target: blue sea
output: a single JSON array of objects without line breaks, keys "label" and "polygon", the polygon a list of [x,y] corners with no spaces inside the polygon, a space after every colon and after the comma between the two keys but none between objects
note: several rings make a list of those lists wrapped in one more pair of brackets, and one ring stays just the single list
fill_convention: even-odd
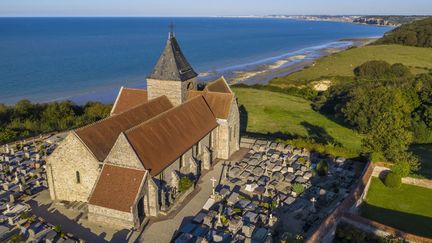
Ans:
[{"label": "blue sea", "polygon": [[391,28],[344,23],[299,21],[283,19],[245,18],[212,18],[0,18],[0,103],[12,104],[21,99],[42,102],[65,99],[84,101],[83,99],[110,100],[115,92],[120,86],[145,87],[145,78],[155,64],[166,42],[170,23],[174,23],[176,36],[187,58],[197,72],[201,73],[200,78],[204,80],[228,71],[233,72],[250,69],[254,66],[303,52],[313,54],[323,48],[350,44],[337,41],[345,38],[380,37]]}]

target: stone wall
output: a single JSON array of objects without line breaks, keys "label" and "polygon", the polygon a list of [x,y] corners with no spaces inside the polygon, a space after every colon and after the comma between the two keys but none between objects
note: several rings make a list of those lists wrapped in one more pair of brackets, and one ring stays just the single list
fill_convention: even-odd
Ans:
[{"label": "stone wall", "polygon": [[229,144],[229,148],[230,152],[229,156],[233,155],[232,154],[240,149],[240,118],[238,106],[236,100],[234,99],[232,104],[231,106],[230,115],[228,120],[229,126],[231,129],[231,135]]},{"label": "stone wall", "polygon": [[240,146],[240,123],[239,112],[238,108],[237,103],[234,99],[230,109],[230,113],[227,120],[221,119],[217,119],[219,126],[217,130],[218,134],[217,135],[217,157],[221,159],[228,159],[235,152],[239,150]]},{"label": "stone wall", "polygon": [[198,149],[199,159],[202,160],[202,168],[207,170],[211,168],[212,162],[212,160],[210,152],[211,147],[210,134],[212,133],[208,133],[203,139],[202,138],[198,144]]},{"label": "stone wall", "polygon": [[93,221],[113,226],[120,228],[130,228],[135,227],[135,222],[134,215],[130,212],[124,212],[112,209],[89,204],[88,207],[88,217],[89,221]]},{"label": "stone wall", "polygon": [[160,96],[166,95],[171,102],[175,106],[179,105],[186,101],[187,97],[187,90],[189,85],[191,89],[195,89],[196,85],[196,78],[186,81],[181,82],[181,81],[158,80],[152,79],[147,79],[147,83],[148,99],[149,100],[156,98]]},{"label": "stone wall", "polygon": [[225,160],[229,158],[230,151],[229,148],[229,135],[230,129],[226,120],[222,120],[218,119],[219,126],[218,127],[217,132],[218,130],[217,139],[217,158],[221,159],[225,159]]},{"label": "stone wall", "polygon": [[147,192],[148,204],[148,215],[151,216],[158,216],[160,207],[159,202],[159,191],[158,187],[154,181],[150,176],[147,181],[147,188],[146,186],[148,193]]},{"label": "stone wall", "polygon": [[346,213],[341,220],[346,223],[350,224],[352,226],[368,233],[376,235],[383,238],[389,236],[397,236],[402,238],[409,242],[432,242],[432,239],[430,239],[423,237],[407,233],[389,226],[361,217],[357,215],[351,214]]},{"label": "stone wall", "polygon": [[[48,172],[47,172],[50,195],[53,200],[78,201],[87,202],[91,192],[100,172],[100,164],[78,137],[75,132],[71,132],[51,155],[47,158],[47,164]],[[79,174],[79,178],[80,182],[77,181],[77,171]]]},{"label": "stone wall", "polygon": [[136,154],[134,150],[129,143],[127,139],[123,133],[121,133],[118,138],[110,152],[105,160],[105,162],[135,169],[140,169],[140,170],[144,169],[144,168],[140,160]]},{"label": "stone wall", "polygon": [[341,219],[343,215],[351,209],[361,198],[368,183],[369,182],[373,172],[374,166],[370,161],[363,171],[362,176],[360,180],[357,184],[355,188],[343,202],[329,215],[327,217],[310,235],[307,239],[306,243],[325,242],[332,242],[337,225]]}]

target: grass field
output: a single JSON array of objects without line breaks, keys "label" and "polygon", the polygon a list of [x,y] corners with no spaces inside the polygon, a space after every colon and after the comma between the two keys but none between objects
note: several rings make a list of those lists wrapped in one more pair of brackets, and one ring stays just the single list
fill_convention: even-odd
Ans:
[{"label": "grass field", "polygon": [[327,77],[342,76],[353,76],[353,72],[354,68],[367,61],[374,60],[383,60],[392,64],[395,63],[402,63],[405,65],[410,67],[412,72],[415,73],[428,72],[424,69],[432,69],[432,48],[423,48],[395,45],[379,45],[375,46],[365,46],[351,49],[318,59],[314,66],[292,74],[285,77],[277,78],[270,81],[272,85],[284,86],[292,84],[302,84],[308,81],[312,81],[319,80],[324,77],[324,79],[333,79]]},{"label": "grass field", "polygon": [[432,190],[426,188],[403,184],[400,189],[391,189],[385,186],[380,179],[373,177],[370,186],[365,202],[365,203],[362,207],[362,216],[407,232],[428,237],[432,237]]},{"label": "grass field", "polygon": [[247,115],[247,132],[253,133],[266,134],[268,133],[273,134],[283,135],[294,138],[299,137],[308,137],[313,139],[318,142],[325,144],[327,143],[340,144],[349,149],[355,151],[359,151],[361,146],[361,138],[359,134],[352,130],[341,125],[321,114],[312,110],[310,102],[304,99],[279,93],[261,90],[240,88],[233,88],[238,98],[239,104],[245,107]]}]

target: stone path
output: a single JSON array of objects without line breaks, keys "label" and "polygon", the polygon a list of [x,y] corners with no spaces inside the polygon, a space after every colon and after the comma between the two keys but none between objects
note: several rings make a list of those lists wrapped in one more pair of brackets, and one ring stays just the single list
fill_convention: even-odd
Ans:
[{"label": "stone path", "polygon": [[[200,211],[209,197],[212,193],[212,183],[211,179],[214,178],[218,180],[218,184],[224,169],[223,161],[219,161],[212,169],[202,176],[198,185],[200,189],[196,195],[172,218],[165,220],[152,223],[147,227],[139,238],[139,242],[152,242],[156,243],[161,242],[170,242],[176,230],[180,228],[181,225],[191,221],[196,214]],[[235,160],[244,156],[244,151],[241,150],[232,156],[229,160]]]}]

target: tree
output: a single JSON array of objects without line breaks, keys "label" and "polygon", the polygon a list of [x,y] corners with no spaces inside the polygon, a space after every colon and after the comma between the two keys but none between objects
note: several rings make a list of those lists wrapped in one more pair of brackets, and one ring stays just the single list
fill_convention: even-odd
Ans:
[{"label": "tree", "polygon": [[410,165],[409,163],[405,161],[401,161],[394,164],[391,169],[392,171],[401,177],[405,177],[409,175],[410,173]]},{"label": "tree", "polygon": [[108,106],[103,104],[99,102],[89,102],[85,105],[84,110],[84,112],[88,119],[92,121],[96,121],[106,117],[109,115],[111,110],[111,106]]},{"label": "tree", "polygon": [[413,140],[413,136],[410,130],[411,126],[411,113],[414,109],[401,89],[380,86],[375,88],[360,87],[351,92],[350,99],[342,110],[347,120],[348,121],[366,135],[363,141],[363,146],[367,152],[382,152],[386,159],[395,162],[399,155],[407,150],[408,146]]},{"label": "tree", "polygon": [[374,61],[369,61],[365,63],[354,69],[354,73],[358,78],[371,79],[378,79],[384,77],[391,69],[391,65],[385,61],[381,61],[373,60]]},{"label": "tree", "polygon": [[403,25],[387,33],[386,33],[384,37],[376,41],[374,44],[398,44],[411,46],[424,47],[432,47],[432,17],[428,18]]}]

